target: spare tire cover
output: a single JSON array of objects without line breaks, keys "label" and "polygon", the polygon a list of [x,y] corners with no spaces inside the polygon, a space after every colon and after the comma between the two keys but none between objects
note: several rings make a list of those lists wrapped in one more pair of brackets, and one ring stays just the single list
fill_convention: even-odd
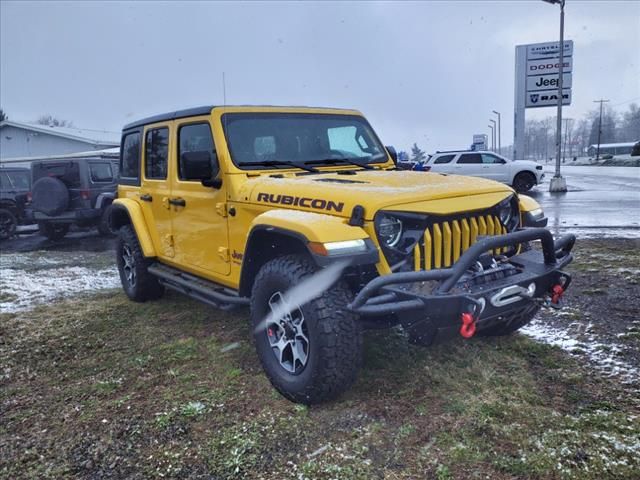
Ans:
[{"label": "spare tire cover", "polygon": [[66,185],[60,179],[53,177],[43,177],[36,181],[32,188],[32,205],[35,210],[50,216],[58,215],[66,210],[69,204],[69,192]]}]

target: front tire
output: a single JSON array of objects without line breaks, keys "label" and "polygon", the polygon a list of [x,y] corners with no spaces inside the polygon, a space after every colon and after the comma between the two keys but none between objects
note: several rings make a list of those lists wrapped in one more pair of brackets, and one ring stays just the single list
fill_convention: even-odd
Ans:
[{"label": "front tire", "polygon": [[[351,386],[356,379],[362,353],[362,339],[361,330],[355,316],[345,309],[352,295],[345,282],[341,279],[329,289],[302,306],[292,305],[283,311],[284,294],[293,287],[310,278],[318,270],[310,259],[301,255],[288,255],[269,261],[260,270],[254,281],[251,300],[251,322],[256,349],[264,370],[272,384],[283,396],[297,403],[314,404],[335,398]],[[282,314],[274,316],[274,311]]]},{"label": "front tire", "polygon": [[528,191],[532,189],[536,184],[536,177],[530,172],[520,172],[515,176],[512,187],[519,193],[523,193]]},{"label": "front tire", "polygon": [[119,238],[116,247],[116,259],[119,273],[122,285],[125,292],[130,299],[137,302],[144,302],[148,300],[159,299],[164,293],[164,286],[159,283],[156,277],[148,272],[148,266],[152,263],[143,254],[133,227],[129,225],[124,225],[119,232]]},{"label": "front tire", "polygon": [[15,234],[17,226],[17,219],[15,215],[9,210],[1,207],[0,212],[0,240],[6,240],[10,238]]},{"label": "front tire", "polygon": [[70,228],[70,224],[56,223],[39,223],[38,225],[40,234],[46,237],[52,241],[58,241],[65,237],[68,232]]},{"label": "front tire", "polygon": [[533,306],[531,309],[519,315],[515,315],[501,323],[478,331],[476,336],[485,337],[504,336],[512,334],[527,324],[533,319],[540,309],[540,306]]}]

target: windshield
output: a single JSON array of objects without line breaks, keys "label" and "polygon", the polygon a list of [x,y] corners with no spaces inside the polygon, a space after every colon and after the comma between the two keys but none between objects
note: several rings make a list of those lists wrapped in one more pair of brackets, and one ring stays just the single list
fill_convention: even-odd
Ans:
[{"label": "windshield", "polygon": [[0,181],[2,189],[28,190],[30,186],[29,183],[29,176],[28,172],[6,171],[8,172],[0,172]]},{"label": "windshield", "polygon": [[[381,162],[387,161],[385,150],[364,118],[350,115],[277,113],[232,113],[223,115],[223,123],[233,162],[245,169],[262,169],[266,167],[276,167],[278,161],[302,164],[306,162],[320,162],[343,159],[352,159],[360,163]],[[264,163],[272,162],[269,166]]]}]

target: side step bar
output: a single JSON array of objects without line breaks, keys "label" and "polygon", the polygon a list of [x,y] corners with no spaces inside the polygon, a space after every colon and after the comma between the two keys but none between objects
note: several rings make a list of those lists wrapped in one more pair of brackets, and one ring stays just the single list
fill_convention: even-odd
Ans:
[{"label": "side step bar", "polygon": [[215,283],[181,271],[172,267],[156,262],[148,267],[148,272],[157,277],[160,283],[170,288],[202,302],[221,309],[230,309],[236,307],[249,305],[249,298],[238,296],[236,292],[232,290]]}]

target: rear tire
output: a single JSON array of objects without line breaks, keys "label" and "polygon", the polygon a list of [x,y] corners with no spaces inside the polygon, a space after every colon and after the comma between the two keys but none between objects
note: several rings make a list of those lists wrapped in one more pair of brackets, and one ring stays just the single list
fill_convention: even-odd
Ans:
[{"label": "rear tire", "polygon": [[52,223],[39,223],[38,225],[40,234],[46,237],[52,241],[58,241],[65,237],[68,232],[70,228],[70,224]]},{"label": "rear tire", "polygon": [[15,234],[17,226],[17,219],[15,215],[9,210],[1,207],[0,212],[0,240],[6,240],[10,238]]},{"label": "rear tire", "polygon": [[523,193],[528,191],[532,189],[536,184],[536,177],[530,172],[520,172],[515,176],[512,187],[519,193]]},{"label": "rear tire", "polygon": [[308,257],[301,255],[290,255],[271,260],[262,267],[254,281],[251,300],[251,322],[256,349],[264,370],[272,384],[283,396],[295,402],[306,404],[320,403],[337,397],[354,383],[361,360],[362,350],[362,339],[361,330],[355,316],[345,309],[351,298],[351,293],[344,281],[340,280],[328,290],[304,305],[296,307],[287,315],[272,319],[271,323],[265,323],[275,305],[283,299],[282,294],[311,277],[318,269]]},{"label": "rear tire", "polygon": [[162,297],[165,291],[164,286],[159,283],[157,278],[148,272],[148,267],[152,262],[148,258],[144,257],[135,232],[131,225],[124,225],[119,232],[119,238],[116,247],[116,259],[119,273],[123,289],[130,299],[137,302],[144,302],[148,300],[153,300]]},{"label": "rear tire", "polygon": [[100,235],[110,237],[116,234],[111,228],[110,223],[110,218],[112,210],[112,205],[108,205],[104,210],[101,217],[100,221],[97,226]]},{"label": "rear tire", "polygon": [[533,309],[528,311],[521,315],[517,315],[510,318],[501,324],[495,325],[486,329],[480,330],[477,332],[477,336],[482,337],[504,336],[512,334],[530,322],[540,310],[540,306],[535,306]]}]

